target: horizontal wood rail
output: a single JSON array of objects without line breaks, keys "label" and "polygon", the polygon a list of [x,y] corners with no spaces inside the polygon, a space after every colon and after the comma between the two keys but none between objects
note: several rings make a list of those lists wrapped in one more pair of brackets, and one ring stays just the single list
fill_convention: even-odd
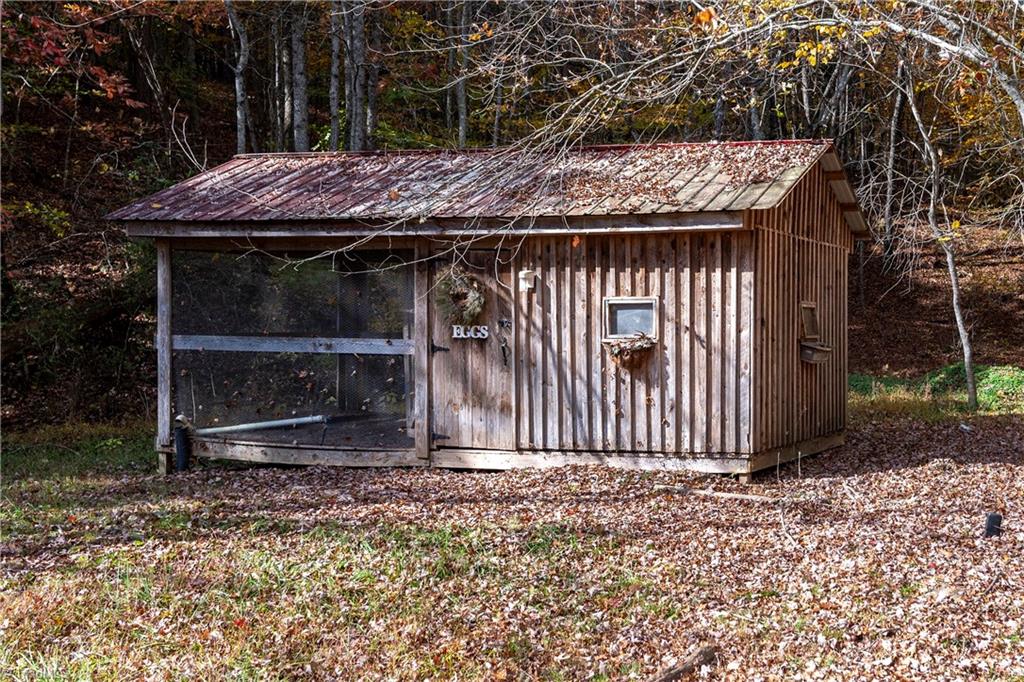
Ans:
[{"label": "horizontal wood rail", "polygon": [[375,339],[353,338],[233,336],[204,335],[172,335],[172,350],[222,351],[235,352],[280,352],[334,354],[393,355],[411,355],[415,352],[413,339]]}]

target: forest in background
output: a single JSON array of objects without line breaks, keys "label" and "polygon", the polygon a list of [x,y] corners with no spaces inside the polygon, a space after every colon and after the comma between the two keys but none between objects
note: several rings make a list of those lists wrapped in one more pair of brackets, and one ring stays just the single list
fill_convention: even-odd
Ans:
[{"label": "forest in background", "polygon": [[[104,213],[244,151],[347,150],[521,145],[552,154],[581,143],[806,138],[834,138],[877,237],[852,258],[854,368],[875,372],[925,371],[958,358],[960,340],[975,338],[980,361],[1019,364],[1024,332],[1024,84],[1024,3],[899,0],[850,3],[785,0],[753,2],[362,2],[234,2],[110,2],[2,4],[2,227],[3,418],[6,426],[144,416],[152,412],[153,255],[149,243],[128,241]],[[952,283],[959,284],[964,304],[958,332],[949,300]]]}]

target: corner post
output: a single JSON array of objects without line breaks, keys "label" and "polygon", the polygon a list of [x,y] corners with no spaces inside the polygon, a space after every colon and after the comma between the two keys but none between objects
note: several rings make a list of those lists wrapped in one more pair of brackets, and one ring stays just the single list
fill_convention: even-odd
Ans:
[{"label": "corner post", "polygon": [[414,435],[416,454],[419,459],[430,460],[431,437],[430,414],[430,383],[431,367],[430,347],[431,341],[429,299],[430,286],[428,257],[430,247],[417,240],[414,255],[414,301],[415,395],[415,431]]},{"label": "corner post", "polygon": [[170,242],[166,239],[156,239],[157,313],[157,329],[155,342],[157,357],[157,425],[156,446],[158,458],[158,469],[161,474],[171,473],[174,465],[173,454],[171,403],[171,303],[172,291]]}]

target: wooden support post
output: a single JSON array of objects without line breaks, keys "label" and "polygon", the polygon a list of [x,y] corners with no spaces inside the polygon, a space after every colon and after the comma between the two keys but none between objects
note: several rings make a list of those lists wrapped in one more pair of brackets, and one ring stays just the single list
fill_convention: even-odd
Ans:
[{"label": "wooden support post", "polygon": [[429,246],[422,244],[417,244],[415,251],[414,280],[414,333],[415,355],[415,413],[416,417],[414,438],[417,457],[424,460],[430,460],[431,439],[430,408],[430,387],[431,337],[429,314],[430,269],[427,260],[429,253]]},{"label": "wooden support post", "polygon": [[157,263],[157,330],[155,343],[157,355],[157,425],[156,446],[158,454],[158,468],[160,473],[169,473],[173,467],[171,377],[172,287],[170,242],[166,239],[158,239],[156,243]]}]

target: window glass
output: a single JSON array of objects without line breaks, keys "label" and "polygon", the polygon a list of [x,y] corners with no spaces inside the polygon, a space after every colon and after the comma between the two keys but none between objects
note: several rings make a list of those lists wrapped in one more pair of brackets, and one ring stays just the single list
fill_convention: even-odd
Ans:
[{"label": "window glass", "polygon": [[606,299],[607,336],[612,337],[632,336],[638,333],[654,336],[656,329],[656,300],[648,298],[623,298],[619,299]]}]

